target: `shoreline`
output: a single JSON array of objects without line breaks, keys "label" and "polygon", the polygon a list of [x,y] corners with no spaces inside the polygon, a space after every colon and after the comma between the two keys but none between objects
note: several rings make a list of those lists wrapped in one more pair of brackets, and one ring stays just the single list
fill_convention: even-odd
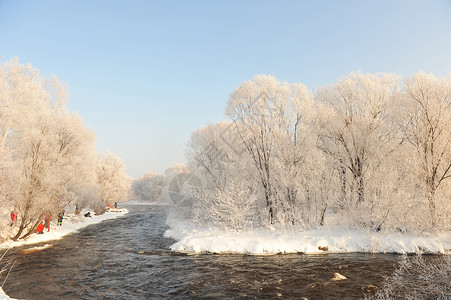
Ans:
[{"label": "shoreline", "polygon": [[358,229],[349,229],[344,227],[324,228],[297,232],[260,229],[238,232],[226,231],[215,228],[202,229],[198,228],[192,228],[188,230],[182,226],[169,229],[164,233],[164,237],[176,239],[175,243],[170,246],[170,250],[177,252],[191,254],[204,254],[208,253],[221,254],[275,255],[280,254],[309,254],[370,253],[393,254],[426,254],[451,255],[451,233],[440,233],[436,235],[424,236],[401,233],[396,232],[387,234]]},{"label": "shoreline", "polygon": [[[77,215],[73,213],[67,215],[63,221],[62,226],[56,226],[56,222],[54,219],[51,223],[50,231],[44,230],[44,234],[33,234],[26,239],[17,241],[7,240],[1,243],[0,244],[0,250],[5,250],[16,247],[50,241],[54,240],[58,240],[71,233],[77,232],[78,230],[90,225],[99,223],[105,220],[112,219],[122,216],[128,213],[127,209],[124,208],[120,209],[110,209],[101,215],[94,215],[93,210],[86,210]],[[90,211],[92,217],[84,217],[84,214]]]},{"label": "shoreline", "polygon": [[[44,234],[34,234],[24,240],[16,241],[8,240],[4,242],[0,243],[0,250],[7,251],[12,248],[28,245],[30,245],[62,239],[66,235],[77,232],[77,231],[90,225],[101,223],[103,221],[120,217],[127,214],[128,210],[124,208],[120,209],[108,209],[103,215],[94,215],[93,210],[86,210],[77,215],[73,213],[67,215],[63,221],[62,226],[56,226],[55,220],[51,222],[51,227],[50,232],[44,229]],[[0,300],[13,300],[0,287]],[[35,247],[23,250],[25,251],[30,250],[40,251],[53,246],[47,244],[41,247]],[[92,217],[85,217],[84,214],[88,212],[91,212]]]}]

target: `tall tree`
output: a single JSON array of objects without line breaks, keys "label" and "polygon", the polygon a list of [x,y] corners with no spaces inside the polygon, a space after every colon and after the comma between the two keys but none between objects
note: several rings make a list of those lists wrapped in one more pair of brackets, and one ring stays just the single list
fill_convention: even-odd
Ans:
[{"label": "tall tree", "polygon": [[[396,131],[392,127],[390,108],[399,95],[399,78],[392,74],[364,74],[357,72],[349,75],[332,86],[323,87],[317,91],[316,96],[319,102],[318,107],[319,116],[318,133],[319,148],[325,153],[336,160],[342,167],[340,171],[342,180],[342,188],[345,193],[347,206],[356,206],[370,203],[375,199],[368,199],[370,195],[367,190],[369,184],[369,172],[378,172],[382,162],[388,157],[397,146],[396,141]],[[348,183],[347,174],[351,175]]]},{"label": "tall tree", "polygon": [[[437,206],[437,198],[443,199],[446,189],[442,189],[437,196],[437,191],[451,180],[451,77],[445,78],[437,78],[430,74],[420,72],[411,77],[406,80],[403,93],[404,99],[402,114],[403,112],[403,135],[411,149],[415,159],[406,160],[407,165],[416,175],[419,180],[421,185],[425,187],[425,194],[428,203],[431,222],[432,226],[436,226],[438,217]],[[449,198],[447,201],[449,207]]]},{"label": "tall tree", "polygon": [[251,157],[257,173],[257,177],[263,189],[270,224],[275,223],[277,200],[273,186],[274,158],[274,132],[279,120],[279,113],[275,107],[280,103],[285,103],[288,96],[288,89],[279,82],[275,77],[266,75],[256,75],[253,80],[242,83],[231,95],[226,110],[226,114],[235,124],[241,141],[244,145],[248,153]]},{"label": "tall tree", "polygon": [[70,203],[78,203],[80,199],[95,199],[97,179],[96,166],[95,133],[86,126],[78,115],[69,112],[66,106],[68,95],[66,87],[55,76],[48,78],[41,76],[38,70],[29,65],[20,64],[17,57],[0,64],[0,204],[10,209],[14,208],[18,213],[17,231],[12,240],[24,238],[32,233],[45,214],[55,213]]},{"label": "tall tree", "polygon": [[105,154],[99,154],[97,161],[97,181],[99,196],[100,199],[108,205],[110,205],[115,202],[123,200],[127,200],[131,184],[131,178],[125,173],[125,166],[122,160],[116,155],[112,153]]},{"label": "tall tree", "polygon": [[15,207],[19,215],[18,230],[13,239],[23,238],[31,234],[45,213],[53,212],[68,203],[69,188],[78,177],[74,176],[92,172],[92,168],[87,165],[89,155],[95,154],[94,141],[94,135],[91,130],[86,128],[79,117],[68,112],[65,106],[67,95],[66,87],[56,77],[46,78],[41,76],[38,70],[29,65],[23,65],[15,58],[2,64],[0,70],[0,91],[1,99],[0,134],[1,132],[0,148],[3,154],[0,183],[6,205]]}]

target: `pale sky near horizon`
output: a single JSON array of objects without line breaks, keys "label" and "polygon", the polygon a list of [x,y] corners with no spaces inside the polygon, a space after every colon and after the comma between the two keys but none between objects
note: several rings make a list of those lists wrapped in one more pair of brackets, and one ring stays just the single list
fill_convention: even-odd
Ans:
[{"label": "pale sky near horizon", "polygon": [[77,113],[97,132],[97,150],[114,152],[122,158],[130,175],[136,178],[147,172],[161,173],[175,163],[183,163],[185,147],[192,131],[202,126],[222,120],[228,97],[239,84],[257,74],[272,74],[282,81],[301,82],[313,89],[327,83],[332,83],[354,70],[365,72],[393,72],[403,75],[409,75],[421,70],[443,77],[451,72],[451,0],[313,1],[206,1],[107,1],[14,1],[0,0],[0,60],[18,56],[21,63],[30,63],[46,75],[54,74],[67,83],[70,95],[69,108]]}]

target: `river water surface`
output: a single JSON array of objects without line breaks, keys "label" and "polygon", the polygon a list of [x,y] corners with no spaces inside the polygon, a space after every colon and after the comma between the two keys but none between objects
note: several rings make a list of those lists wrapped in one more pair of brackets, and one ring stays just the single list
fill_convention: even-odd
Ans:
[{"label": "river water surface", "polygon": [[[287,255],[256,256],[252,255],[183,255],[169,251],[169,246],[176,241],[164,238],[166,213],[163,206],[140,206],[127,206],[130,212],[123,217],[88,226],[77,233],[69,235],[60,240],[43,243],[53,246],[40,251],[23,254],[24,250],[41,245],[29,245],[11,249],[4,259],[17,262],[4,288],[5,292],[12,297],[22,299],[235,299],[303,299],[358,299],[364,296],[363,289],[369,285],[381,286],[384,276],[391,274],[401,257],[400,255],[355,253],[351,254]],[[336,281],[329,280],[336,271],[345,276],[348,280]]]}]

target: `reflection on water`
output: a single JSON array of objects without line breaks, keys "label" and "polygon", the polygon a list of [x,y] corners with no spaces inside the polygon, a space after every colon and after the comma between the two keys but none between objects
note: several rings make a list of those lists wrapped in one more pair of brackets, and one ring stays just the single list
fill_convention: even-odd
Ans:
[{"label": "reflection on water", "polygon": [[[4,289],[11,297],[26,299],[155,299],[242,298],[259,299],[268,298],[349,299],[358,299],[364,296],[362,289],[371,284],[380,286],[384,276],[391,274],[401,255],[351,254],[289,255],[258,256],[250,255],[186,255],[170,252],[168,247],[175,241],[161,237],[166,229],[164,206],[129,206],[130,214],[120,218],[89,226],[78,233],[53,242],[51,247],[25,255],[20,253],[31,246],[9,250],[6,260],[19,259]],[[348,280],[330,281],[335,271],[345,276]],[[45,245],[34,245],[35,249]]]}]

